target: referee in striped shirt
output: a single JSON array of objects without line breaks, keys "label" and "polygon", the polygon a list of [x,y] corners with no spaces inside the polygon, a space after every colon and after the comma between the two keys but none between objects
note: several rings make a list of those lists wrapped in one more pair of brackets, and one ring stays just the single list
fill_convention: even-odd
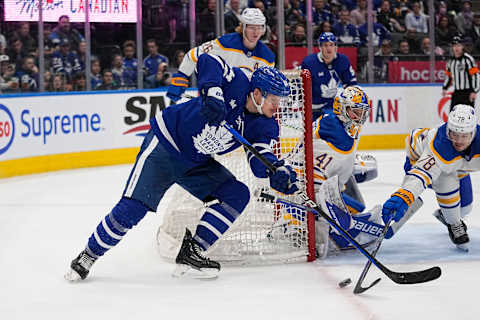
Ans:
[{"label": "referee in striped shirt", "polygon": [[454,57],[447,61],[446,72],[447,77],[444,83],[442,93],[443,97],[447,94],[447,90],[452,84],[454,89],[450,106],[450,112],[456,104],[466,104],[474,107],[476,95],[480,88],[480,76],[477,64],[472,56],[463,51],[463,45],[459,36],[454,36],[452,40],[452,49]]}]

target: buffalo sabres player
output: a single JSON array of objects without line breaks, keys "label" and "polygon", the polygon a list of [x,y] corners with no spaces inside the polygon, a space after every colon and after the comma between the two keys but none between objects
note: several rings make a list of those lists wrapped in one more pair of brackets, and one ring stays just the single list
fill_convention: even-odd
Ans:
[{"label": "buffalo sabres player", "polygon": [[410,217],[406,212],[409,207],[426,188],[430,187],[435,191],[440,209],[434,212],[434,216],[447,226],[451,241],[459,248],[463,250],[468,250],[469,237],[467,233],[467,225],[461,220],[471,209],[472,196],[471,181],[465,178],[468,172],[480,170],[480,139],[477,133],[478,129],[477,120],[474,110],[470,105],[457,104],[449,114],[447,122],[440,126],[432,129],[416,129],[411,133],[408,143],[408,159],[410,163],[406,165],[407,172],[401,186],[383,205],[382,213],[384,221],[393,218],[397,223],[404,224]]},{"label": "buffalo sabres player", "polygon": [[357,81],[355,73],[347,57],[343,54],[337,53],[337,40],[334,34],[329,32],[323,32],[318,39],[318,44],[321,52],[306,56],[302,62],[301,68],[310,70],[312,78],[313,120],[317,119],[324,111],[323,108],[331,108],[340,83],[344,87],[357,85]]},{"label": "buffalo sabres player", "polygon": [[230,66],[235,67],[244,68],[252,72],[258,68],[264,66],[274,67],[275,56],[273,52],[259,40],[265,34],[266,28],[266,19],[261,10],[256,8],[245,8],[240,17],[240,26],[237,28],[238,32],[227,34],[216,39],[205,43],[188,51],[179,68],[177,73],[173,74],[170,86],[168,88],[167,95],[172,101],[177,102],[185,91],[189,84],[189,78],[193,72],[200,56],[205,53],[210,53],[222,57]]},{"label": "buffalo sabres player", "polygon": [[[360,131],[369,115],[370,105],[368,96],[361,88],[351,86],[339,90],[333,102],[333,106],[325,111],[313,124],[314,181],[316,194],[314,199],[323,207],[326,202],[333,203],[338,207],[333,210],[325,210],[362,245],[367,245],[377,238],[383,229],[383,224],[381,220],[381,206],[377,206],[368,212],[364,212],[365,202],[356,183],[370,181],[377,177],[377,167],[375,158],[369,155],[357,154],[357,148],[360,138]],[[333,229],[328,230],[328,226],[320,220],[316,222],[317,236],[317,248],[324,247],[319,253],[323,258],[328,252],[324,246],[327,237],[330,241],[330,250],[337,249],[341,250],[354,248],[345,239]],[[285,230],[292,233],[298,223],[292,219],[292,215],[285,214],[274,226],[284,225],[291,226]],[[334,189],[339,189],[340,193],[334,192],[338,199],[329,198],[324,195],[331,194],[324,188],[329,188],[332,183]]]},{"label": "buffalo sabres player", "polygon": [[271,172],[255,157],[248,160],[255,177],[269,178],[271,187],[285,194],[291,194],[298,190],[296,183],[296,174],[293,169],[277,159],[270,147],[279,134],[278,124],[272,116],[283,99],[289,95],[290,89],[287,78],[276,69],[268,67],[258,68],[249,79],[241,69],[229,67],[221,57],[203,53],[199,58],[197,65],[198,86],[201,96],[184,103],[168,107],[150,121],[151,127],[144,140],[119,202],[102,220],[89,238],[86,248],[72,261],[70,270],[65,276],[67,280],[74,281],[86,278],[93,263],[121,240],[130,229],[143,219],[148,211],[155,211],[165,192],[175,183],[208,204],[193,235],[187,228],[177,259],[177,276],[189,271],[199,271],[199,276],[214,277],[220,269],[220,263],[204,257],[203,252],[215,243],[230,227],[248,204],[250,195],[247,186],[240,182],[227,169],[214,159],[212,155],[228,153],[241,146],[221,124],[225,121],[237,130],[278,168],[275,173]]}]

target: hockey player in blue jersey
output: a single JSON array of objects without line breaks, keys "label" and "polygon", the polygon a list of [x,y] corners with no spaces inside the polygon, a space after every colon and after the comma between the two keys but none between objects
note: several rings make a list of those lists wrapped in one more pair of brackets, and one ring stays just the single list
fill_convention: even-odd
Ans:
[{"label": "hockey player in blue jersey", "polygon": [[344,87],[357,85],[357,81],[355,73],[347,57],[343,54],[337,53],[337,40],[334,34],[329,32],[324,32],[319,36],[318,43],[321,52],[306,56],[302,62],[301,69],[308,69],[312,77],[313,120],[315,120],[324,112],[321,108],[332,108],[334,98],[335,98],[339,84]]},{"label": "hockey player in blue jersey", "polygon": [[74,281],[86,278],[93,263],[123,238],[129,229],[136,225],[150,211],[154,212],[165,193],[175,182],[193,195],[208,204],[194,234],[187,230],[176,260],[178,274],[184,274],[187,270],[200,271],[200,276],[214,277],[220,269],[220,264],[205,257],[202,253],[215,243],[230,227],[248,204],[250,195],[248,188],[211,156],[215,154],[225,154],[241,146],[221,124],[224,120],[237,130],[278,168],[273,174],[254,156],[247,153],[249,165],[256,177],[269,178],[271,187],[285,194],[291,194],[297,191],[295,171],[276,158],[271,149],[272,141],[278,139],[279,129],[273,115],[281,101],[289,95],[290,89],[287,78],[278,70],[268,67],[259,68],[253,73],[250,81],[242,70],[230,67],[218,56],[203,54],[199,58],[196,68],[201,96],[184,103],[168,107],[150,121],[151,130],[147,133],[127,182],[121,199],[99,224],[89,239],[86,248],[71,262],[71,268],[65,276],[67,280]]},{"label": "hockey player in blue jersey", "polygon": [[256,8],[245,8],[240,17],[241,22],[237,32],[224,35],[214,40],[205,43],[188,51],[179,67],[178,72],[172,75],[171,84],[168,88],[167,95],[172,101],[177,102],[185,91],[189,84],[189,78],[193,73],[200,55],[207,53],[214,54],[223,58],[229,66],[235,67],[244,68],[252,72],[258,68],[264,66],[274,67],[275,54],[265,45],[259,39],[265,34],[266,28],[266,19],[261,10]]},{"label": "hockey player in blue jersey", "polygon": [[384,203],[382,213],[384,221],[388,220],[392,217],[397,222],[392,225],[393,229],[397,223],[403,224],[411,217],[405,212],[426,188],[431,187],[435,192],[440,209],[434,212],[435,217],[447,226],[450,238],[454,245],[463,250],[468,250],[469,239],[466,224],[462,219],[470,212],[472,199],[470,179],[465,180],[468,173],[480,170],[480,138],[478,134],[479,127],[474,109],[470,106],[459,104],[449,113],[448,121],[437,128],[414,130],[409,140],[413,143],[411,149],[409,144],[409,158],[412,164],[405,176],[401,187]]}]

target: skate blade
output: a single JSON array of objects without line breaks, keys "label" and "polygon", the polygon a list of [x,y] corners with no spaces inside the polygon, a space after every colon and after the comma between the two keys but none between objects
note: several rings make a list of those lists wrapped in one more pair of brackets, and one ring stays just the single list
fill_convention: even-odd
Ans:
[{"label": "skate blade", "polygon": [[215,269],[206,269],[198,270],[191,267],[187,265],[182,264],[178,264],[172,274],[172,277],[177,278],[182,278],[184,277],[196,279],[215,279],[219,276],[218,275],[219,270]]},{"label": "skate blade", "polygon": [[458,249],[463,252],[468,252],[469,250],[468,244],[458,244],[460,245],[456,245],[457,249]]},{"label": "skate blade", "polygon": [[82,279],[81,278],[81,277],[75,270],[71,269],[64,275],[64,279],[70,282],[76,282]]}]

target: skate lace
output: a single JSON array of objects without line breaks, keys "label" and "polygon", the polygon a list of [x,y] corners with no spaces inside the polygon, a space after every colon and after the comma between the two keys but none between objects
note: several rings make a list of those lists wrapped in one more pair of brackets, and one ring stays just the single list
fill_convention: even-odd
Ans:
[{"label": "skate lace", "polygon": [[460,224],[452,226],[451,227],[452,232],[455,238],[457,238],[465,234],[465,231],[462,223],[460,223]]},{"label": "skate lace", "polygon": [[95,261],[95,259],[94,259],[87,254],[83,253],[85,254],[82,254],[79,260],[79,264],[88,270],[89,270]]},{"label": "skate lace", "polygon": [[208,262],[210,261],[210,259],[206,257],[203,253],[204,252],[201,248],[197,243],[193,242],[192,245],[193,250],[196,255],[202,259]]}]

